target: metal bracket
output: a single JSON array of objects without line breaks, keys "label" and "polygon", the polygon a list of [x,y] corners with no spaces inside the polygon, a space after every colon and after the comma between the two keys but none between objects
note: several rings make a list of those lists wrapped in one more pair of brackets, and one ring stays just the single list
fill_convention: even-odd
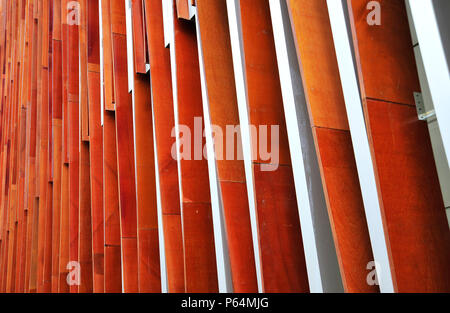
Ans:
[{"label": "metal bracket", "polygon": [[414,92],[414,97],[417,111],[418,117],[418,119],[422,121],[426,121],[427,119],[435,116],[435,112],[434,110],[426,111],[425,106],[425,104],[423,98],[422,93],[416,92]]}]

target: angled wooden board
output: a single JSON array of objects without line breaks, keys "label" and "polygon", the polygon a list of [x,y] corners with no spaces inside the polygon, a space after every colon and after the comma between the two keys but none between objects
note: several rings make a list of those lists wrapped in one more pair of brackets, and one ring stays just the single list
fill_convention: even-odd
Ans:
[{"label": "angled wooden board", "polygon": [[442,247],[450,247],[450,232],[446,218],[428,131],[425,123],[418,120],[412,93],[420,90],[405,6],[404,2],[380,1],[382,17],[382,24],[370,26],[367,22],[367,11],[365,0],[348,1],[349,12],[364,110],[383,217],[385,235],[387,242],[395,291],[401,292],[444,292],[450,289],[450,273],[447,265],[450,261],[449,250]]},{"label": "angled wooden board", "polygon": [[[237,151],[242,151],[242,142],[239,135],[232,138],[224,137],[222,144],[226,149],[219,150],[221,142],[216,145],[216,155],[222,202],[225,213],[225,217],[234,292],[257,292],[258,288],[257,283],[249,209],[245,176],[244,164],[243,159],[239,160]],[[211,123],[225,132],[228,126],[239,126],[239,118],[232,57],[226,2],[222,1],[211,1],[199,0],[197,4],[197,10],[207,90]],[[226,150],[233,147],[233,155]]]},{"label": "angled wooden board", "polygon": [[[367,272],[366,267],[373,258],[357,171],[355,162],[338,68],[326,3],[318,1],[300,0],[302,1],[288,1],[290,16],[305,93],[323,183],[325,196],[344,287],[347,292],[377,292],[378,288],[374,286],[369,286],[366,281]],[[355,254],[361,257],[355,258]]]},{"label": "angled wooden board", "polygon": [[[273,137],[268,135],[272,126],[279,126],[278,160],[266,160],[261,154],[253,155],[253,169],[261,260],[263,287],[264,292],[308,292],[309,288],[299,221],[297,205],[286,130],[279,77],[269,7],[269,3],[258,1],[241,1],[240,6],[248,99],[250,124],[255,126],[268,125],[266,136],[261,132],[252,135],[252,145],[259,151],[261,140],[271,147]],[[271,167],[272,171],[267,171],[267,166]]]},{"label": "angled wooden board", "polygon": [[185,292],[183,246],[181,220],[179,182],[177,161],[172,157],[171,150],[175,140],[172,136],[172,130],[175,126],[174,117],[170,54],[170,50],[164,46],[164,29],[162,11],[162,2],[157,0],[145,0],[144,5],[151,80],[152,96],[156,143],[161,205],[163,216],[163,224],[168,285],[168,292]]},{"label": "angled wooden board", "polygon": [[[186,292],[218,292],[217,272],[209,185],[208,164],[204,158],[193,155],[189,158],[180,158],[179,164],[182,210],[182,224],[184,244],[185,282]],[[199,64],[195,23],[177,18],[177,7],[173,1],[172,19],[174,28],[174,34],[171,50],[176,64],[172,64],[173,78],[172,82],[175,90],[174,97],[175,111],[177,115],[176,120],[178,124],[193,130],[196,119],[199,126],[203,129],[203,123],[198,123],[203,114]],[[202,137],[200,142],[192,141],[187,143],[193,153],[204,150],[199,148],[204,146],[205,141]],[[202,228],[195,229],[195,225],[202,225]]]}]

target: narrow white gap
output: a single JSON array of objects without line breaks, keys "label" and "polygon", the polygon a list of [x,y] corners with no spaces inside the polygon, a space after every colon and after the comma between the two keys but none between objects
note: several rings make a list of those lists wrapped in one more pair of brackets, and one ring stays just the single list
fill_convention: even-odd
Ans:
[{"label": "narrow white gap", "polygon": [[341,0],[327,0],[328,8],[341,79],[350,129],[354,150],[365,210],[369,233],[374,257],[377,264],[377,273],[380,291],[386,293],[393,293],[394,290],[382,217],[378,195],[372,158],[367,134],[362,106],[351,48],[343,4]]},{"label": "narrow white gap", "polygon": [[202,91],[203,106],[206,143],[208,162],[208,167],[210,184],[211,202],[213,218],[217,270],[218,276],[219,292],[224,293],[229,293],[233,292],[233,287],[232,283],[228,247],[227,243],[223,210],[220,188],[218,182],[216,162],[214,147],[214,140],[212,134],[211,122],[209,110],[209,101],[208,92],[205,74],[200,28],[198,19],[198,15],[194,13],[196,17],[196,25],[200,72]]},{"label": "narrow white gap", "polygon": [[240,3],[239,0],[226,0],[228,14],[233,61],[236,82],[235,80],[237,94],[238,106],[240,121],[244,161],[248,194],[251,225],[256,269],[258,287],[259,293],[263,292],[259,242],[258,228],[255,199],[254,190],[254,183],[252,166],[251,143],[248,111],[247,102],[247,89],[245,77],[244,54],[241,31]]}]

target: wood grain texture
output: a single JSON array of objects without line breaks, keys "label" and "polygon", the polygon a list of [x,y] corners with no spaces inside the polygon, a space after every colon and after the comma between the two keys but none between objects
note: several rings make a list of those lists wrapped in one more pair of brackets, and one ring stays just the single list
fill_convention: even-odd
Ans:
[{"label": "wood grain texture", "polygon": [[[181,188],[184,248],[185,276],[186,292],[218,292],[218,287],[216,260],[214,242],[208,169],[207,160],[202,157],[197,161],[192,154],[190,161],[183,159],[179,160]],[[174,29],[175,35],[174,50],[176,66],[176,83],[177,89],[176,100],[178,111],[178,125],[186,125],[190,130],[194,130],[195,118],[201,118],[203,113],[199,64],[195,24],[185,20],[177,19],[176,7],[174,7]],[[202,135],[202,142],[190,141],[192,153],[200,147],[204,147],[205,141]],[[200,127],[204,129],[203,122]]]},{"label": "wood grain texture", "polygon": [[366,23],[365,1],[356,0],[348,3],[363,104],[379,195],[395,290],[399,292],[448,292],[450,287],[450,273],[447,266],[450,262],[449,249],[444,248],[450,246],[450,232],[447,223],[432,150],[426,123],[418,121],[412,93],[420,90],[405,6],[404,2],[380,1],[383,14],[382,25],[371,27]]},{"label": "wood grain texture", "polygon": [[[260,154],[253,156],[253,169],[260,249],[263,286],[263,292],[305,292],[309,291],[297,205],[287,138],[279,77],[269,7],[268,2],[252,1],[241,2],[240,8],[242,28],[250,124],[258,125],[279,126],[279,143],[278,148],[279,158],[274,171],[262,171],[261,163],[266,165],[277,160],[264,160]],[[259,132],[251,138],[253,145],[259,148],[261,140],[271,146],[272,137]]]},{"label": "wood grain texture", "polygon": [[105,253],[104,240],[105,228],[103,205],[103,136],[102,121],[101,98],[101,76],[99,71],[100,65],[100,55],[99,2],[95,1],[89,1],[87,6],[88,14],[87,44],[88,49],[87,53],[88,57],[88,92],[89,114],[90,166],[90,178],[92,229],[92,245],[93,279],[93,292],[98,293],[103,293],[105,289]]},{"label": "wood grain texture", "polygon": [[110,18],[109,14],[110,8],[110,0],[102,1],[102,19],[104,44],[103,55],[105,62],[104,80],[105,84],[104,89],[104,98],[105,104],[103,114],[103,167],[104,171],[103,178],[103,190],[105,234],[105,245],[104,250],[105,256],[105,292],[122,292],[122,273],[120,219],[119,197],[118,184],[117,161],[116,129],[115,114],[108,109],[108,103],[112,104],[112,98],[108,98],[108,93],[107,88],[113,88],[113,84],[107,87],[107,76],[111,75],[109,78],[112,84],[112,71],[108,74],[106,59],[109,58],[112,63],[112,50],[111,43],[107,44],[107,37],[111,37],[110,28],[104,25],[110,25]]},{"label": "wood grain texture", "polygon": [[[68,98],[67,106],[68,112],[68,134],[69,138],[68,142],[69,162],[69,201],[70,253],[70,261],[77,261],[79,257],[79,193],[80,187],[79,183],[80,171],[79,155],[80,147],[80,125],[79,88],[79,53],[78,49],[79,41],[79,32],[78,25],[70,25],[68,28]],[[79,287],[73,284],[70,291],[76,293]]]},{"label": "wood grain texture", "polygon": [[[226,231],[228,242],[234,292],[258,292],[250,219],[250,215],[245,177],[244,162],[235,154],[230,158],[227,151],[228,147],[232,147],[234,152],[243,150],[240,135],[232,138],[225,136],[223,144],[225,151],[220,150],[220,142],[216,146],[216,156],[222,203],[225,214]],[[225,131],[228,126],[239,125],[239,115],[238,110],[228,20],[226,9],[226,2],[221,0],[217,1],[199,0],[197,4],[197,10],[208,98],[211,122]]]},{"label": "wood grain texture", "polygon": [[327,6],[324,1],[316,1],[306,0],[294,1],[290,0],[288,5],[297,52],[306,100],[320,168],[324,191],[343,283],[346,292],[378,292],[377,286],[369,286],[366,281],[367,272],[366,268],[368,263],[373,261],[373,257],[356,166],[347,117],[329,18]]},{"label": "wood grain texture", "polygon": [[171,150],[175,140],[172,136],[172,130],[175,126],[174,117],[173,98],[170,57],[170,51],[164,47],[164,29],[162,13],[162,2],[158,0],[144,0],[145,16],[150,69],[153,111],[154,119],[159,183],[164,235],[168,288],[168,292],[185,292],[183,242],[182,235],[180,201],[178,168],[177,161],[172,157]]},{"label": "wood grain texture", "polygon": [[138,283],[137,258],[137,216],[135,174],[134,151],[133,122],[132,101],[131,96],[128,92],[127,67],[126,56],[126,36],[118,33],[113,33],[114,77],[116,92],[116,129],[118,176],[119,190],[119,199],[121,219],[121,233],[122,243],[126,240],[127,244],[122,246],[124,273],[124,288],[126,292],[137,292],[139,289]]}]

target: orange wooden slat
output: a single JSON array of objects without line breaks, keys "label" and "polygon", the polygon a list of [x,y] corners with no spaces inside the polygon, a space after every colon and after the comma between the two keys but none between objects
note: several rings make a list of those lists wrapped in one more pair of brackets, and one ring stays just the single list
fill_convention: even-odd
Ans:
[{"label": "orange wooden slat", "polygon": [[104,80],[105,102],[105,109],[114,111],[115,107],[115,97],[114,90],[115,90],[113,78],[113,70],[112,47],[111,20],[110,5],[111,0],[101,0],[102,16],[103,42],[103,47],[104,55],[103,53],[104,67]]},{"label": "orange wooden slat", "polygon": [[[226,12],[226,1],[216,1],[198,0],[197,5],[197,11],[201,37],[207,90],[210,110],[211,124],[219,126],[225,133],[227,125],[234,126],[240,125],[237,103],[233,65],[228,20]],[[227,160],[226,151],[222,151],[223,155],[216,155],[222,202],[225,213],[225,219],[230,258],[234,292],[258,292],[250,219],[250,215],[244,167],[244,162],[237,159],[236,153],[233,160]],[[232,139],[227,137],[224,140],[224,147],[233,147],[235,151],[242,149],[242,143],[239,137],[235,142],[234,135]],[[216,65],[220,63],[220,68]]]},{"label": "orange wooden slat", "polygon": [[80,144],[79,157],[80,163],[79,182],[80,186],[79,193],[80,208],[79,217],[79,250],[80,280],[79,293],[93,293],[93,250],[91,199],[90,152],[89,133],[88,72],[88,51],[89,47],[88,40],[88,2],[85,0],[79,2],[79,16],[80,20],[79,35],[79,50],[80,80],[79,78],[80,88],[79,92],[80,98],[80,138],[79,136]]},{"label": "orange wooden slat", "polygon": [[[218,292],[216,258],[215,253],[208,169],[207,159],[195,160],[193,154],[190,160],[181,159],[179,162],[180,166],[180,174],[182,202],[182,218],[184,245],[185,278],[186,292]],[[202,117],[203,113],[199,64],[195,24],[187,21],[177,19],[175,5],[173,14],[175,38],[174,47],[176,67],[176,76],[178,116],[178,124],[187,126],[190,130],[194,130],[195,117]],[[195,152],[196,140],[191,140],[190,151]],[[204,147],[205,140],[202,136],[201,142],[197,143],[198,147]]]},{"label": "orange wooden slat", "polygon": [[92,230],[93,260],[93,291],[97,293],[101,293],[105,291],[105,286],[104,241],[104,230],[103,193],[103,131],[101,123],[101,108],[100,103],[101,99],[100,90],[101,86],[99,69],[100,65],[99,16],[99,3],[96,1],[89,1],[87,9],[88,13],[88,66],[89,120],[90,156],[91,189]]},{"label": "orange wooden slat", "polygon": [[175,125],[174,116],[170,56],[170,51],[164,47],[164,29],[162,13],[162,2],[158,0],[144,0],[145,7],[146,27],[147,32],[150,69],[151,77],[156,144],[161,203],[163,218],[163,222],[166,263],[169,292],[185,292],[183,247],[180,204],[179,182],[177,161],[172,158],[171,147],[175,140],[171,135],[172,130]]},{"label": "orange wooden slat", "polygon": [[131,96],[128,92],[127,61],[127,42],[125,24],[125,3],[119,2],[111,2],[113,65],[114,63],[114,81],[116,100],[116,106],[115,110],[117,153],[117,160],[119,191],[119,199],[121,219],[122,257],[123,262],[124,292],[138,292],[139,288],[138,283],[138,269],[137,214],[136,197],[135,174],[132,100]]},{"label": "orange wooden slat", "polygon": [[79,51],[80,73],[80,77],[79,81],[80,87],[80,121],[81,141],[89,141],[89,122],[88,85],[88,48],[88,12],[87,10],[88,0],[80,0],[79,3],[80,9],[79,16],[80,20],[79,33]]},{"label": "orange wooden slat", "polygon": [[446,217],[429,135],[426,123],[418,120],[412,92],[420,91],[405,3],[400,1],[380,1],[382,16],[382,25],[368,26],[367,17],[366,2],[361,0],[348,1],[350,19],[354,42],[356,60],[367,128],[374,166],[384,226],[391,266],[391,271],[395,290],[399,292],[448,292],[450,288],[450,249],[450,233]]},{"label": "orange wooden slat", "polygon": [[[279,163],[275,171],[262,171],[261,163],[269,164],[259,154],[253,164],[253,174],[255,178],[255,192],[259,234],[263,286],[263,290],[267,292],[308,292],[309,288],[300,229],[293,177],[289,153],[280,86],[269,6],[267,2],[254,0],[241,2],[240,10],[241,16],[247,87],[250,124],[257,125],[279,126]],[[263,139],[271,144],[270,135]],[[252,141],[255,146],[259,139],[253,137]]]},{"label": "orange wooden slat", "polygon": [[[68,96],[67,104],[68,114],[68,134],[69,138],[68,142],[69,162],[69,205],[70,249],[70,261],[77,261],[79,257],[79,176],[80,172],[79,157],[80,145],[79,132],[80,128],[79,121],[79,34],[79,26],[75,24],[68,26]],[[75,285],[71,286],[71,292],[78,292],[78,286]]]},{"label": "orange wooden slat", "polygon": [[132,6],[132,27],[133,43],[134,65],[134,69],[136,73],[146,74],[146,69],[147,49],[145,39],[145,33],[143,4],[142,0],[132,0],[131,4]]},{"label": "orange wooden slat", "polygon": [[367,265],[373,258],[357,171],[349,129],[340,79],[326,3],[322,1],[300,0],[302,1],[288,1],[292,25],[307,102],[312,129],[314,136],[328,210],[344,287],[347,292],[378,292],[377,286],[369,286],[366,281],[367,273],[366,269]]}]

